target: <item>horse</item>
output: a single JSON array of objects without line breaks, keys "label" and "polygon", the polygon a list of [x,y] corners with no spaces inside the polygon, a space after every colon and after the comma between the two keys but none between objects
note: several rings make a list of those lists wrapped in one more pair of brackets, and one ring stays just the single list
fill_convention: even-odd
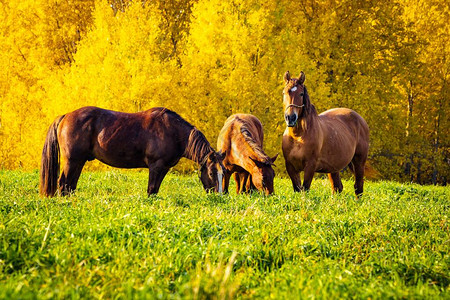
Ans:
[{"label": "horse", "polygon": [[[163,107],[156,107],[143,112],[133,113],[127,113],[108,110],[95,107],[84,107],[59,117],[49,127],[42,153],[40,176],[40,192],[42,196],[53,197],[58,190],[63,196],[69,194],[75,190],[83,167],[86,162],[96,159],[108,165],[119,168],[149,168],[149,176],[147,192],[149,196],[158,193],[161,183],[170,168],[176,165],[183,156],[199,164],[200,179],[206,191],[222,192],[222,179],[225,171],[222,164],[223,156],[219,155],[210,145],[203,133],[186,121],[175,112]],[[62,172],[59,177],[60,163],[60,155],[63,162]]]},{"label": "horse", "polygon": [[273,181],[275,174],[272,166],[278,155],[271,158],[264,153],[263,148],[263,128],[261,123],[257,117],[249,114],[234,114],[227,119],[219,134],[217,145],[218,152],[224,155],[223,164],[226,170],[223,180],[224,193],[228,193],[229,182],[232,173],[236,182],[236,189],[237,193],[244,193],[256,190],[262,191],[267,195],[274,193]]},{"label": "horse", "polygon": [[[311,104],[307,89],[304,84],[305,75],[302,71],[298,78],[291,78],[288,70],[284,76],[285,86],[283,90],[283,105],[285,122],[287,126],[282,139],[282,148],[287,172],[292,182],[294,191],[309,190],[315,172],[328,173],[333,192],[341,192],[343,188],[339,172],[348,166],[356,178],[354,187],[357,198],[363,193],[364,176],[365,164],[368,156],[369,144],[369,128],[365,120],[356,112],[347,108],[334,108],[318,114],[313,104]],[[303,185],[301,185],[300,172],[304,170],[304,178]]]}]

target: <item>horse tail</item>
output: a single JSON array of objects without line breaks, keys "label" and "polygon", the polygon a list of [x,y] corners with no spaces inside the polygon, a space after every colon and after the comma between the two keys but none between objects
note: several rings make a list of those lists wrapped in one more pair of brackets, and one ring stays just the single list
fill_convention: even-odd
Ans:
[{"label": "horse tail", "polygon": [[380,173],[374,168],[373,168],[369,162],[370,161],[366,161],[364,168],[364,173],[366,178],[373,179],[379,178],[380,177]]},{"label": "horse tail", "polygon": [[[368,160],[367,162],[366,160],[364,167],[364,176],[369,179],[375,179],[380,178],[381,174],[373,167],[371,165]],[[350,162],[350,163],[348,166],[351,172],[354,173],[355,173],[355,168],[353,162]]]},{"label": "horse tail", "polygon": [[57,118],[51,125],[48,130],[42,153],[40,173],[40,194],[43,196],[50,197],[54,196],[57,189],[57,180],[59,175],[60,161],[60,149],[58,141],[57,132],[58,127],[60,123],[64,117],[64,115]]}]

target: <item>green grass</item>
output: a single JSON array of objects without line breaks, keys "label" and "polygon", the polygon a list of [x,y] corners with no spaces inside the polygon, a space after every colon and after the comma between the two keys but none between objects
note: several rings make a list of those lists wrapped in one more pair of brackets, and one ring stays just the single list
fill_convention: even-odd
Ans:
[{"label": "green grass", "polygon": [[259,194],[236,196],[233,185],[231,196],[206,195],[197,177],[170,174],[165,178],[158,196],[148,198],[146,194],[147,172],[83,172],[76,193],[70,197],[38,198],[38,172],[0,171],[0,298],[124,298],[175,298],[272,298],[276,299],[299,298],[379,298],[450,298],[450,262],[450,188],[383,182],[366,182],[364,197],[356,202],[353,194],[352,181],[344,181],[344,193],[332,196],[329,183],[322,179],[315,179],[309,193],[294,193],[289,180],[276,178],[276,196],[266,197]]}]

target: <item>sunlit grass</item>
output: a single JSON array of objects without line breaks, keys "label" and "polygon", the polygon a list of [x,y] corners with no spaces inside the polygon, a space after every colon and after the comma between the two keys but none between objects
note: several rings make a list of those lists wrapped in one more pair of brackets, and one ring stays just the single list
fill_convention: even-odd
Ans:
[{"label": "sunlit grass", "polygon": [[419,186],[392,182],[367,182],[364,198],[355,201],[351,181],[344,181],[344,193],[333,196],[328,181],[316,178],[309,193],[293,193],[289,179],[275,178],[276,195],[269,197],[259,195],[236,195],[232,186],[230,195],[206,195],[197,177],[170,174],[164,179],[159,195],[148,198],[146,194],[147,172],[86,172],[82,174],[77,191],[71,197],[38,198],[38,172],[0,171],[0,298],[111,298],[115,297],[128,298],[273,298],[277,299],[314,297],[323,298],[408,298],[449,297],[450,234],[449,227],[450,189],[446,187]]}]

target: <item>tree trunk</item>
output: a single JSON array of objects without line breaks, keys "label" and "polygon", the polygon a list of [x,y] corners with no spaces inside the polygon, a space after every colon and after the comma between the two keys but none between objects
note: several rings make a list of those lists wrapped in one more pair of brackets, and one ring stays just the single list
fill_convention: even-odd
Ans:
[{"label": "tree trunk", "polygon": [[[405,131],[406,161],[407,161],[405,164],[404,173],[406,176],[410,175],[410,179],[412,182],[413,178],[413,175],[411,171],[412,166],[414,165],[413,154],[410,154],[410,139],[409,132],[411,127],[413,112],[414,100],[413,87],[413,83],[411,79],[409,82],[408,97],[407,114]],[[409,160],[408,162],[408,158],[409,156]]]}]

